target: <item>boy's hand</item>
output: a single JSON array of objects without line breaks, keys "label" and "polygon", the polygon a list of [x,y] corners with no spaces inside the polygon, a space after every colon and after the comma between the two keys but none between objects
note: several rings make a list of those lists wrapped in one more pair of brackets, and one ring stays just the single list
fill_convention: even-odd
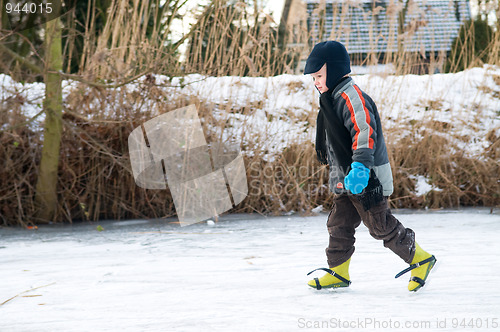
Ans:
[{"label": "boy's hand", "polygon": [[344,183],[346,189],[350,191],[354,194],[358,194],[362,192],[365,187],[367,186],[370,175],[370,170],[361,163],[359,162],[353,162],[351,165],[351,170],[345,178]]}]

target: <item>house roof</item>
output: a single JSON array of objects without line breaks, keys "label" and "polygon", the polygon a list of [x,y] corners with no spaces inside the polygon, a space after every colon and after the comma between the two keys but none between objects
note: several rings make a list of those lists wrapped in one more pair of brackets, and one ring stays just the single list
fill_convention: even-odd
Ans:
[{"label": "house roof", "polygon": [[[398,37],[402,42],[406,51],[423,53],[428,52],[449,51],[462,23],[470,18],[469,2],[465,0],[405,0],[401,1],[387,0],[352,0],[348,1],[328,0],[324,3],[324,7],[320,7],[320,1],[306,0],[308,30],[311,32],[313,43],[326,40],[337,40],[345,44],[350,54],[356,53],[395,52],[398,48]],[[398,29],[400,20],[404,21],[403,29]]]}]

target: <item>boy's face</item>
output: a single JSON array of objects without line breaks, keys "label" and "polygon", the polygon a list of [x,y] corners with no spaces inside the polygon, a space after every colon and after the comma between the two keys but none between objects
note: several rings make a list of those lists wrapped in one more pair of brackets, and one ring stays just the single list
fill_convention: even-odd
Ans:
[{"label": "boy's face", "polygon": [[321,94],[322,93],[327,92],[329,88],[326,85],[327,72],[326,67],[326,63],[325,63],[320,70],[316,72],[311,74],[312,78],[313,78],[314,84]]}]

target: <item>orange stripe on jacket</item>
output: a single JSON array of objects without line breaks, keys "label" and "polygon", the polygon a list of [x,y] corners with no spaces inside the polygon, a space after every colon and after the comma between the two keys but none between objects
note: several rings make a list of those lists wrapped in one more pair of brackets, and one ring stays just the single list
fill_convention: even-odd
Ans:
[{"label": "orange stripe on jacket", "polygon": [[[355,118],[355,112],[353,108],[352,104],[349,98],[344,91],[341,95],[346,101],[347,106],[350,112],[351,118],[352,123],[354,124],[354,128],[356,132],[353,144],[351,149],[356,150],[358,147],[358,138],[360,130]],[[374,145],[374,142],[371,136],[373,133],[373,129],[370,125],[371,118],[365,104],[365,101],[359,88],[355,85],[353,85],[359,96],[362,103],[365,114],[366,119],[369,129],[369,135],[368,144],[370,149],[373,149]]]},{"label": "orange stripe on jacket", "polygon": [[370,125],[371,119],[368,111],[366,107],[365,100],[362,95],[362,93],[358,87],[357,85],[353,85],[353,86],[356,90],[362,102],[364,111],[366,116],[366,120],[369,127],[369,148],[372,149],[373,149],[374,145],[374,142],[371,136],[372,136],[373,132],[373,128]]},{"label": "orange stripe on jacket", "polygon": [[353,151],[357,149],[358,142],[358,138],[360,131],[356,121],[355,122],[355,117],[354,110],[352,106],[351,102],[349,98],[345,92],[342,92],[341,96],[345,99],[346,103],[351,115],[351,121],[353,122],[355,131],[356,131],[355,138],[352,147]]}]

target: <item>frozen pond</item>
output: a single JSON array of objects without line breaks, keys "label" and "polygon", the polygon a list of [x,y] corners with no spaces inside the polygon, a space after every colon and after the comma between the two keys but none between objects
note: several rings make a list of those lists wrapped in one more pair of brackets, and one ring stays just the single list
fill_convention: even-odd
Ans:
[{"label": "frozen pond", "polygon": [[[355,254],[352,259],[350,273],[352,284],[348,289],[318,291],[307,286],[308,272],[318,267],[327,267],[324,250],[327,244],[326,214],[310,217],[290,216],[264,218],[253,215],[225,215],[216,225],[198,224],[183,227],[163,221],[135,221],[91,223],[60,226],[43,226],[33,231],[0,228],[0,331],[243,331],[344,330],[361,331],[386,330],[445,331],[500,330],[500,288],[498,283],[500,274],[500,213],[498,209],[491,214],[489,209],[466,209],[459,211],[399,211],[394,214],[406,226],[415,230],[418,242],[438,259],[437,271],[431,275],[429,284],[416,294],[410,293],[406,290],[409,274],[394,280],[394,275],[408,265],[370,236],[363,224],[358,228]],[[100,232],[95,229],[99,224],[105,229]]]}]

